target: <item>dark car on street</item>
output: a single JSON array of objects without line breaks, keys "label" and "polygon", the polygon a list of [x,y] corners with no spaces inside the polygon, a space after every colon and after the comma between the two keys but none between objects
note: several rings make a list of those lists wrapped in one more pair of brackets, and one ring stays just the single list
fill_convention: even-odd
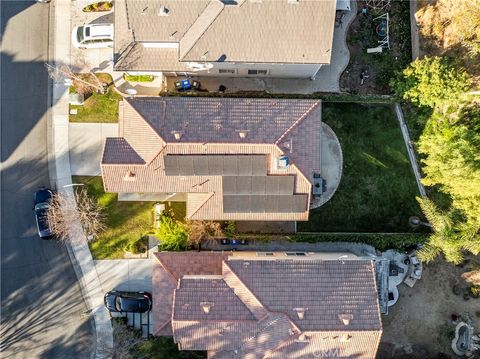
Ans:
[{"label": "dark car on street", "polygon": [[47,213],[53,197],[53,192],[49,189],[41,189],[34,193],[34,206],[35,216],[37,227],[39,237],[43,239],[49,239],[53,237],[53,233],[50,225],[48,222],[48,218]]},{"label": "dark car on street", "polygon": [[107,309],[111,312],[126,312],[143,313],[151,310],[152,306],[152,297],[150,293],[146,292],[138,292],[116,291],[110,291],[105,294],[104,298],[104,302]]}]

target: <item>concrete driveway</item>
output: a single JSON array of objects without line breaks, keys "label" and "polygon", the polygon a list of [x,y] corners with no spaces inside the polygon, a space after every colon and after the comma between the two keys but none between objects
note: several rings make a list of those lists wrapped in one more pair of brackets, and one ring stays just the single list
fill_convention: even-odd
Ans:
[{"label": "concrete driveway", "polygon": [[100,164],[104,140],[107,137],[114,137],[118,136],[118,124],[114,123],[69,123],[70,162],[72,175],[97,176],[101,175]]},{"label": "concrete driveway", "polygon": [[96,260],[94,261],[98,275],[102,284],[102,288],[106,292],[114,289],[128,291],[143,291],[152,292],[152,271],[154,259],[149,258],[147,259],[130,259],[108,260]]},{"label": "concrete driveway", "polygon": [[[99,49],[78,49],[72,46],[71,47],[71,63],[72,67],[75,72],[86,72],[90,71],[97,72],[111,72],[113,68],[113,48]],[[81,10],[92,1],[87,0],[71,1],[71,16],[72,20],[71,25],[71,32],[74,27],[95,23],[113,23],[113,12],[98,12],[86,13]]]},{"label": "concrete driveway", "polygon": [[[152,293],[152,270],[155,258],[149,258],[147,259],[130,259],[108,260],[95,260],[94,262],[104,293],[111,290],[134,291],[144,291]],[[127,325],[133,327],[142,331],[142,335],[146,336],[153,333],[153,318],[151,312],[145,313],[128,313],[119,316],[126,316],[127,321]],[[118,317],[117,312],[112,315]]]}]

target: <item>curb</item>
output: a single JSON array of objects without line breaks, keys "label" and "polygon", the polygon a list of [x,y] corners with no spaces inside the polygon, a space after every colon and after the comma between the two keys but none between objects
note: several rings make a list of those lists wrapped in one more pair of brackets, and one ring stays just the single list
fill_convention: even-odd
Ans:
[{"label": "curb", "polygon": [[[101,359],[112,357],[113,349],[113,335],[110,317],[103,304],[103,290],[80,221],[75,221],[69,230],[69,240],[65,242],[69,257],[78,279],[88,311],[92,317],[95,327],[93,333],[95,337],[94,347],[92,351],[91,357]],[[69,205],[76,206],[74,196],[71,179],[71,171],[70,167],[68,133],[69,129],[68,110],[68,88],[63,81],[49,81],[49,100],[51,105],[48,118],[49,130],[47,137],[48,143],[49,172],[55,176],[51,180],[55,180],[57,191],[63,194],[69,200]],[[56,0],[50,9],[49,46],[49,60],[55,64],[59,63],[70,64],[70,32],[64,32],[71,27],[71,8],[72,4],[70,0]]]}]

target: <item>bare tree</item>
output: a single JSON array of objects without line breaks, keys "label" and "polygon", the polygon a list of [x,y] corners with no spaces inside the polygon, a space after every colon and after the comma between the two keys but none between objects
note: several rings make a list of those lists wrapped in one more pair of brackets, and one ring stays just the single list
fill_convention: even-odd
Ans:
[{"label": "bare tree", "polygon": [[89,236],[97,237],[105,228],[104,222],[105,216],[103,208],[99,206],[95,200],[89,197],[85,188],[75,192],[75,200],[59,193],[55,193],[52,200],[49,208],[47,212],[47,219],[55,236],[63,240],[68,239],[69,231],[75,221],[79,220],[85,233]]},{"label": "bare tree", "polygon": [[187,221],[186,225],[188,232],[188,240],[190,245],[198,246],[202,240],[213,239],[211,238],[223,236],[223,233],[220,222],[208,221]]},{"label": "bare tree", "polygon": [[105,93],[105,87],[103,83],[97,78],[93,72],[91,72],[84,74],[75,74],[68,65],[64,64],[58,66],[54,66],[47,63],[45,63],[46,68],[50,78],[54,80],[58,81],[62,79],[70,79],[72,82],[78,93],[85,94],[90,93],[94,91],[101,93]]}]

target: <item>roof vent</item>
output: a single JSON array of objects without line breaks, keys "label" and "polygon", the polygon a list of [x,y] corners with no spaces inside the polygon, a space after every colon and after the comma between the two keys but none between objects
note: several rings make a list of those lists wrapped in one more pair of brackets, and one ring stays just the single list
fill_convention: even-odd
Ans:
[{"label": "roof vent", "polygon": [[248,131],[242,130],[240,131],[238,131],[239,137],[242,139],[246,138],[248,133]]},{"label": "roof vent", "polygon": [[287,3],[290,4],[298,4],[300,0],[287,0]]},{"label": "roof vent", "polygon": [[281,145],[282,149],[284,149],[286,151],[292,152],[292,145],[291,140],[287,140],[289,141],[284,141]]},{"label": "roof vent", "polygon": [[158,16],[168,16],[169,14],[169,10],[163,5],[161,5],[158,13]]},{"label": "roof vent", "polygon": [[297,314],[298,318],[302,320],[303,318],[304,320],[305,312],[309,309],[307,308],[293,308],[293,309]]},{"label": "roof vent", "polygon": [[177,131],[172,131],[172,135],[173,134],[175,139],[178,141],[181,139],[183,134],[181,133],[183,132]]},{"label": "roof vent", "polygon": [[298,338],[294,340],[295,342],[300,343],[307,343],[309,342],[309,338],[305,333],[301,333],[303,334],[300,334]]},{"label": "roof vent", "polygon": [[184,310],[188,310],[190,308],[190,304],[186,303],[182,305],[182,309]]},{"label": "roof vent", "polygon": [[135,179],[136,174],[133,171],[129,170],[126,174],[123,179],[125,181],[134,181]]},{"label": "roof vent", "polygon": [[200,305],[201,306],[203,311],[204,311],[204,313],[208,314],[213,306],[214,306],[214,303],[210,302],[201,302]]},{"label": "roof vent", "polygon": [[338,317],[342,322],[345,326],[347,326],[349,325],[351,320],[353,320],[353,315],[351,314],[340,314]]},{"label": "roof vent", "polygon": [[289,164],[289,158],[286,156],[282,156],[277,159],[277,168],[280,169],[284,169],[288,168]]},{"label": "roof vent", "polygon": [[243,268],[248,268],[250,264],[249,262],[243,262],[242,264]]}]

